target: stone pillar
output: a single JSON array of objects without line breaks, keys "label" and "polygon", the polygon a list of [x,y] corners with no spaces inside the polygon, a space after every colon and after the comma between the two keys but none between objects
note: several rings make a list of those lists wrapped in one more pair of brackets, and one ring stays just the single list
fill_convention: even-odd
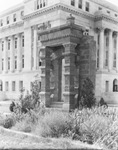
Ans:
[{"label": "stone pillar", "polygon": [[4,38],[4,73],[7,73],[8,69],[8,66],[7,68],[8,64],[7,52],[8,54],[7,49],[7,38]]},{"label": "stone pillar", "polygon": [[54,70],[55,84],[54,96],[54,100],[57,101],[61,101],[61,87],[62,73],[61,75],[62,69],[62,58],[60,58],[62,57],[58,58],[58,55],[57,57],[54,61]]},{"label": "stone pillar", "polygon": [[66,110],[74,109],[75,107],[75,98],[74,100],[75,94],[74,84],[75,70],[75,57],[76,53],[75,52],[75,48],[77,44],[73,43],[68,43],[63,45],[65,49],[65,64],[64,68],[65,68],[64,72],[65,80],[64,84],[66,85],[64,85],[65,89],[63,94],[64,96],[64,100],[63,109]]},{"label": "stone pillar", "polygon": [[2,73],[2,38],[0,41],[0,73]]},{"label": "stone pillar", "polygon": [[45,104],[46,107],[49,107],[50,105],[50,50],[47,48],[41,48],[40,51],[40,56],[42,64],[41,69],[41,89],[40,96],[41,94],[41,99]]},{"label": "stone pillar", "polygon": [[109,71],[111,71],[113,67],[113,31],[111,30],[109,30],[109,56],[108,63],[109,61],[108,67],[109,65],[108,69],[109,67]]},{"label": "stone pillar", "polygon": [[103,70],[104,64],[104,29],[102,29],[104,28],[100,29],[100,36],[99,49],[99,69],[102,70]]},{"label": "stone pillar", "polygon": [[14,72],[14,37],[12,35],[10,38],[10,71],[13,72]]},{"label": "stone pillar", "polygon": [[18,42],[17,55],[17,71],[20,72],[21,71],[22,59],[21,46],[21,34],[18,34]]},{"label": "stone pillar", "polygon": [[116,70],[118,73],[118,31],[117,33],[117,42],[116,55]]},{"label": "stone pillar", "polygon": [[32,69],[36,70],[37,68],[37,53],[38,55],[37,50],[37,26],[34,26],[34,43],[33,47],[34,45],[33,49],[34,63],[34,68]]}]

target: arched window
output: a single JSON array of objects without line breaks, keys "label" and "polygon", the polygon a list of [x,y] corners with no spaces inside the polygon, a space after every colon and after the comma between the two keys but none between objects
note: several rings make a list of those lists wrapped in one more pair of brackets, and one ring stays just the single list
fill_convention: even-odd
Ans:
[{"label": "arched window", "polygon": [[0,91],[3,91],[3,83],[0,79]]},{"label": "arched window", "polygon": [[114,79],[113,84],[113,92],[118,92],[118,80],[116,79]]}]

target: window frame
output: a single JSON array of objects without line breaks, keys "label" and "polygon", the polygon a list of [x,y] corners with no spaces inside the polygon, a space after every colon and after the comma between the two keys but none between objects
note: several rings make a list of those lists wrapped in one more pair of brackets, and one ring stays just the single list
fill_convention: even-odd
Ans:
[{"label": "window frame", "polygon": [[8,70],[10,70],[10,57],[8,57]]},{"label": "window frame", "polygon": [[78,2],[78,8],[81,9],[82,9],[83,3],[83,2],[84,1],[80,0]]},{"label": "window frame", "polygon": [[8,93],[9,89],[9,82],[7,80],[5,83],[5,91],[7,91]]},{"label": "window frame", "polygon": [[75,6],[75,0],[71,0],[71,6]]},{"label": "window frame", "polygon": [[15,92],[16,90],[16,82],[14,81],[12,81],[12,91]]},{"label": "window frame", "polygon": [[16,71],[17,67],[17,56],[15,56],[15,61],[14,59],[15,63],[14,61],[14,67]]},{"label": "window frame", "polygon": [[88,2],[86,2],[85,6],[85,10],[86,12],[90,12],[90,3]]},{"label": "window frame", "polygon": [[17,49],[17,43],[18,45],[17,41],[18,43],[18,38],[16,37],[15,36],[14,44],[14,48]]},{"label": "window frame", "polygon": [[16,22],[17,20],[16,14],[13,14],[13,22]]},{"label": "window frame", "polygon": [[22,55],[22,69],[24,69],[24,55]]}]

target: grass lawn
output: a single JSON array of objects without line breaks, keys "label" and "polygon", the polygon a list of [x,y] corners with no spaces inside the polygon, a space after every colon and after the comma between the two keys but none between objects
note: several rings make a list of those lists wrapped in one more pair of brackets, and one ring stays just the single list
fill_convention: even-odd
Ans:
[{"label": "grass lawn", "polygon": [[91,149],[91,150],[96,148],[100,149],[96,146],[91,145],[93,146],[86,144],[81,143],[83,142],[77,141],[73,141],[69,139],[59,138],[60,139],[52,138],[44,138],[32,135],[32,134],[25,133],[13,131],[11,130],[5,129],[1,127],[0,130],[0,149],[12,149],[16,148],[19,149],[20,148],[25,149],[23,148],[32,149],[63,149],[80,149],[84,148],[87,149]]}]

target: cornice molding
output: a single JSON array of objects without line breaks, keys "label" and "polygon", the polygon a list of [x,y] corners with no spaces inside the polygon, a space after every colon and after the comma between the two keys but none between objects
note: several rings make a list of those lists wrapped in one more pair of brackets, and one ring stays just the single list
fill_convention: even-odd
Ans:
[{"label": "cornice molding", "polygon": [[75,9],[77,8],[73,8],[63,4],[59,3],[59,4],[54,5],[43,9],[41,10],[36,11],[30,14],[24,16],[23,19],[23,20],[27,20],[37,17],[37,16],[51,12],[55,10],[63,10],[70,13],[81,16],[88,19],[94,20],[94,15],[92,15],[88,13],[78,10]]},{"label": "cornice molding", "polygon": [[9,25],[5,26],[0,28],[0,32],[4,32],[6,30],[12,29],[23,26],[24,22],[22,21]]},{"label": "cornice molding", "polygon": [[75,8],[73,8],[69,6],[65,5],[61,3],[57,4],[43,9],[41,10],[39,10],[25,16],[24,15],[22,19],[25,21],[29,20],[38,16],[40,16],[44,14],[48,14],[48,13],[53,11],[56,10],[63,10],[72,14],[74,14],[82,17],[96,22],[96,21],[103,20],[108,20],[106,21],[111,22],[115,24],[118,23],[118,19],[117,21],[116,19],[111,17],[104,14],[100,15],[101,16],[96,16],[82,11],[78,9],[78,10]]},{"label": "cornice molding", "polygon": [[23,4],[19,4],[22,6],[19,6],[10,10],[5,11],[7,12],[3,12],[0,14],[0,18],[4,17],[18,11],[24,9],[24,8]]},{"label": "cornice molding", "polygon": [[106,20],[107,22],[111,22],[115,24],[118,24],[118,20],[115,19],[111,17],[104,14],[102,14],[98,16],[95,16],[95,22],[102,20]]}]

